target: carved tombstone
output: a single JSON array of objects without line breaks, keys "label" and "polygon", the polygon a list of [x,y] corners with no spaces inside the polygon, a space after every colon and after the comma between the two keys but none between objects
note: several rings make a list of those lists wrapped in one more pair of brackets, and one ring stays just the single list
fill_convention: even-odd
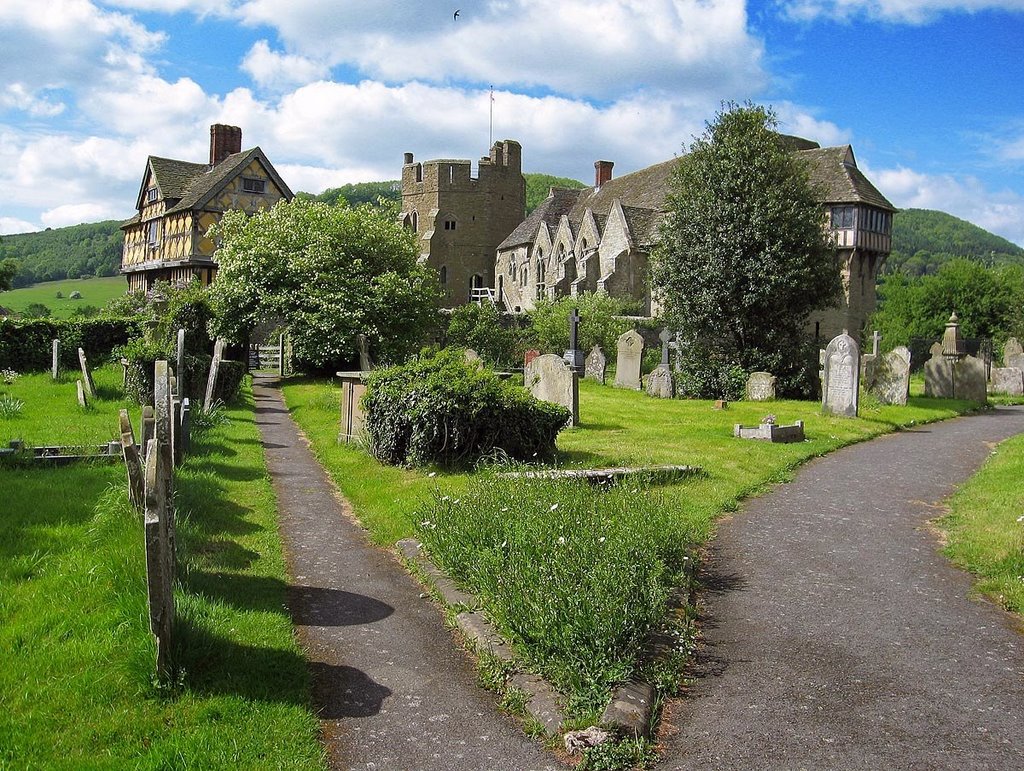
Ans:
[{"label": "carved tombstone", "polygon": [[465,360],[467,364],[471,364],[476,366],[481,369],[484,365],[484,364],[482,359],[476,350],[470,348],[466,348],[464,354]]},{"label": "carved tombstone", "polygon": [[585,378],[597,381],[602,384],[605,384],[606,374],[606,358],[599,345],[595,345],[586,358],[585,363]]},{"label": "carved tombstone", "polygon": [[95,398],[95,387],[84,350],[78,347],[78,355],[83,378],[83,385],[86,396],[89,400]]},{"label": "carved tombstone", "polygon": [[642,336],[634,330],[629,330],[618,338],[616,366],[616,375],[615,386],[637,390],[641,390],[641,363],[644,344]]},{"label": "carved tombstone", "polygon": [[545,354],[533,359],[524,369],[524,384],[533,395],[538,399],[566,407],[571,413],[569,425],[574,426],[579,424],[578,376],[564,360],[563,358],[555,354]]},{"label": "carved tombstone", "polygon": [[1012,356],[1019,356],[1024,353],[1024,347],[1015,337],[1011,337],[1006,342],[1004,346],[1004,363],[1005,367],[1016,366],[1009,363]]},{"label": "carved tombstone", "polygon": [[51,375],[53,380],[57,380],[59,376],[60,366],[60,339],[52,339],[52,354]]},{"label": "carved tombstone", "polygon": [[856,418],[859,405],[859,351],[856,341],[847,334],[840,334],[831,341],[826,349],[824,360],[822,404],[823,413]]},{"label": "carved tombstone", "polygon": [[82,380],[76,380],[77,396],[79,406],[83,408],[88,407],[88,398],[86,394],[86,390],[83,384]]},{"label": "carved tombstone", "polygon": [[931,357],[924,365],[925,382],[924,391],[925,396],[935,398],[952,398],[954,393],[953,372],[953,367],[950,360],[942,356],[942,347],[940,343],[935,343],[930,349]]},{"label": "carved tombstone", "polygon": [[747,401],[755,401],[760,402],[774,400],[776,397],[776,377],[770,373],[761,371],[763,372],[753,372],[749,375],[745,391],[745,397]]},{"label": "carved tombstone", "polygon": [[1013,354],[1006,357],[1005,362],[1007,367],[1011,367],[1024,370],[1024,354]]},{"label": "carved tombstone", "polygon": [[214,355],[209,370],[204,402],[203,406],[204,412],[209,413],[213,406],[219,372],[220,364],[222,360],[225,343],[223,339],[218,339],[215,344]]},{"label": "carved tombstone", "polygon": [[129,501],[136,510],[142,510],[144,501],[144,477],[139,447],[136,443],[134,433],[127,409],[122,409],[119,413],[120,440],[123,458],[127,473]]},{"label": "carved tombstone", "polygon": [[954,365],[954,380],[955,398],[981,403],[987,402],[987,382],[985,360],[968,355]]},{"label": "carved tombstone", "polygon": [[647,387],[646,390],[648,396],[669,399],[674,397],[674,382],[672,373],[668,364],[661,364],[648,375]]},{"label": "carved tombstone", "polygon": [[1017,396],[1024,395],[1024,372],[1020,369],[1014,367],[1006,368],[998,368],[994,367],[991,371],[991,389],[993,393]]},{"label": "carved tombstone", "polygon": [[165,476],[158,442],[154,438],[147,447],[145,469],[145,500],[144,523],[149,616],[151,631],[155,638],[157,651],[156,668],[157,678],[166,682],[172,673],[172,638],[175,616],[175,608],[173,590],[175,568],[172,510],[169,493],[164,485]]},{"label": "carved tombstone", "polygon": [[870,390],[882,404],[906,405],[909,392],[910,369],[911,353],[907,347],[901,346],[886,354],[877,360],[872,384]]}]

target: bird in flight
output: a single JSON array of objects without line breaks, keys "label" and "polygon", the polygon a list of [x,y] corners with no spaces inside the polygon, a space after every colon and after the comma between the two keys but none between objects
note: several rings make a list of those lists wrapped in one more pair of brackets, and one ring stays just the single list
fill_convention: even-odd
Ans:
[{"label": "bird in flight", "polygon": [[453,20],[457,20],[459,16],[460,12],[460,9],[458,9],[454,12],[453,16]]}]

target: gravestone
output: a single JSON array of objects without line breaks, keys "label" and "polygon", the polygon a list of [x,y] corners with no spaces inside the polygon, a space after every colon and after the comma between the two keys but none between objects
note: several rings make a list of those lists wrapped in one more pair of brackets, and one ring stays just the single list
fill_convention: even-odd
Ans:
[{"label": "gravestone", "polygon": [[641,363],[644,344],[642,336],[634,330],[630,330],[619,337],[617,347],[616,374],[615,386],[637,390],[641,390]]},{"label": "gravestone", "polygon": [[155,437],[158,441],[158,446],[162,455],[162,468],[166,477],[164,484],[168,492],[172,492],[173,448],[173,425],[171,381],[169,363],[165,360],[157,360],[154,364],[154,401]]},{"label": "gravestone", "polygon": [[606,358],[599,345],[595,345],[586,358],[585,363],[585,378],[597,381],[602,384],[605,384],[606,374]]},{"label": "gravestone", "polygon": [[209,413],[212,409],[219,371],[220,364],[222,360],[225,343],[224,339],[218,339],[215,344],[214,355],[210,365],[203,407],[205,412]]},{"label": "gravestone", "polygon": [[859,404],[859,352],[856,340],[844,333],[835,337],[826,348],[824,362],[822,409],[823,413],[856,418]]},{"label": "gravestone", "polygon": [[540,356],[540,352],[535,349],[530,349],[525,352],[524,357],[524,368],[530,364],[533,360]]},{"label": "gravestone", "polygon": [[191,406],[190,399],[187,397],[181,401],[180,428],[180,443],[182,455],[187,455],[190,449]]},{"label": "gravestone", "polygon": [[140,433],[141,437],[140,448],[147,448],[149,440],[153,439],[155,435],[155,420],[153,407],[149,405],[145,405],[142,409],[141,414],[141,428]]},{"label": "gravestone", "polygon": [[483,361],[477,351],[468,347],[464,353],[466,363],[475,365],[481,369],[484,365]]},{"label": "gravestone", "polygon": [[774,400],[776,397],[776,384],[777,378],[769,372],[753,372],[749,375],[745,391],[745,397],[747,401],[755,401],[760,402]]},{"label": "gravestone", "polygon": [[674,383],[672,373],[668,364],[661,364],[648,375],[647,387],[646,391],[648,396],[669,399],[674,397]]},{"label": "gravestone", "polygon": [[82,380],[76,380],[77,394],[78,403],[80,407],[84,408],[88,407],[88,399],[86,394],[86,390],[83,384]]},{"label": "gravestone", "polygon": [[185,329],[179,328],[177,332],[176,364],[175,371],[177,379],[175,394],[180,398],[182,395],[186,378],[185,373]]},{"label": "gravestone", "polygon": [[1010,368],[993,368],[991,371],[991,381],[992,385],[991,389],[993,393],[1017,396],[1024,395],[1024,372],[1020,369],[1012,367]]},{"label": "gravestone", "polygon": [[985,403],[987,399],[987,382],[985,360],[968,355],[953,366],[954,382],[954,392],[955,398],[981,403]]},{"label": "gravestone", "polygon": [[59,376],[60,364],[60,339],[52,339],[52,354],[51,375],[53,380],[57,380]]},{"label": "gravestone", "polygon": [[924,365],[925,384],[924,393],[925,397],[940,398],[952,398],[954,393],[953,366],[950,360],[942,356],[942,347],[939,342],[930,346],[931,357]]},{"label": "gravestone", "polygon": [[1011,358],[1012,357],[1024,354],[1024,347],[1015,337],[1011,337],[1006,342],[1004,346],[1004,363],[1005,367],[1016,366],[1009,363]]},{"label": "gravestone", "polygon": [[120,442],[127,475],[129,500],[132,506],[137,510],[142,511],[144,503],[144,477],[139,448],[135,440],[134,432],[127,409],[121,409],[119,413]]},{"label": "gravestone", "polygon": [[1024,370],[1024,354],[1013,354],[1005,358],[1005,366]]},{"label": "gravestone", "polygon": [[86,396],[90,399],[95,398],[95,387],[84,350],[78,347],[78,355],[83,378],[83,384]]},{"label": "gravestone", "polygon": [[538,399],[566,407],[571,413],[569,426],[579,425],[579,413],[578,376],[563,359],[555,354],[546,354],[537,357],[528,364],[524,371],[524,383],[530,392]]},{"label": "gravestone", "polygon": [[362,439],[365,423],[365,415],[362,408],[362,398],[366,390],[365,379],[370,373],[362,371],[346,371],[335,373],[340,381],[342,395],[340,428],[338,442],[345,444]]},{"label": "gravestone", "polygon": [[172,456],[174,467],[179,467],[183,459],[183,450],[181,436],[181,418],[182,402],[175,394],[174,389],[175,379],[171,378],[172,387],[171,412],[171,438]]},{"label": "gravestone", "polygon": [[870,391],[882,404],[906,405],[909,392],[909,388],[911,353],[907,347],[900,346],[881,357],[878,361]]},{"label": "gravestone", "polygon": [[172,675],[172,654],[175,610],[173,590],[175,561],[173,555],[173,512],[164,482],[166,477],[162,466],[162,458],[157,439],[152,439],[147,448],[145,470],[145,501],[144,522],[147,583],[150,629],[156,640],[156,673],[159,680],[166,682]]},{"label": "gravestone", "polygon": [[669,364],[669,355],[670,345],[673,335],[668,328],[663,328],[659,335],[659,339],[662,344],[661,366],[668,368]]}]

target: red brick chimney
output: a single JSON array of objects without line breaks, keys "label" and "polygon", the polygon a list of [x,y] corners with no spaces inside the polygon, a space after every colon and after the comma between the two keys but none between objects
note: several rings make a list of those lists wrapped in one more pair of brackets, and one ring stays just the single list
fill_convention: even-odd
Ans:
[{"label": "red brick chimney", "polygon": [[612,176],[612,169],[615,162],[604,160],[595,161],[595,187],[599,188],[605,183],[611,180]]},{"label": "red brick chimney", "polygon": [[210,126],[210,167],[215,166],[231,155],[241,151],[241,141],[242,133],[241,128],[222,124],[215,124]]}]

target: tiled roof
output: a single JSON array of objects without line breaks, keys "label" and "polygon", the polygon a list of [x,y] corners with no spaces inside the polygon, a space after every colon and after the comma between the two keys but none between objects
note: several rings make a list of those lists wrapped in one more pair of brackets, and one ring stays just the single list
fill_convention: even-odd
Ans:
[{"label": "tiled roof", "polygon": [[197,178],[206,173],[209,168],[208,165],[150,156],[148,161],[153,173],[154,180],[162,198],[166,200],[177,200],[184,197]]},{"label": "tiled roof", "polygon": [[895,208],[858,169],[852,148],[848,145],[799,151],[797,155],[808,161],[811,181],[822,193],[824,203],[863,203],[895,212]]},{"label": "tiled roof", "polygon": [[252,149],[230,155],[213,168],[204,167],[204,173],[195,177],[186,194],[181,199],[168,213],[187,210],[194,208],[216,191],[227,181],[247,166],[254,156],[259,152],[259,148]]},{"label": "tiled roof", "polygon": [[579,189],[552,188],[551,193],[514,231],[500,243],[497,249],[501,250],[532,243],[536,237],[542,224],[546,224],[553,230],[557,227],[562,216],[569,214],[580,195],[587,191]]}]

